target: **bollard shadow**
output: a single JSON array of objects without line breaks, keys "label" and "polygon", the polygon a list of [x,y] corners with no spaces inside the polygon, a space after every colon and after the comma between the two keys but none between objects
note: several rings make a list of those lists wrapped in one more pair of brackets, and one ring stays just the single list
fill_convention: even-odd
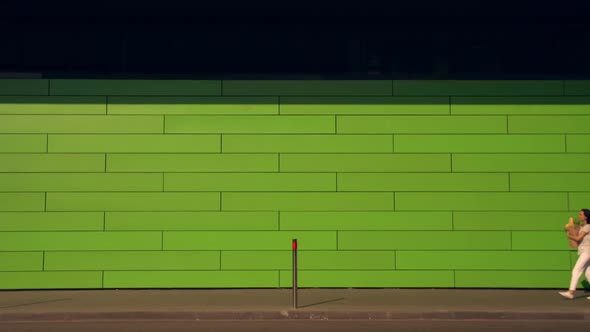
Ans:
[{"label": "bollard shadow", "polygon": [[11,305],[0,306],[0,309],[9,308],[20,307],[38,304],[43,304],[48,303],[66,301],[71,299],[63,298],[65,299],[55,299],[51,300],[34,302],[24,303],[19,304]]},{"label": "bollard shadow", "polygon": [[319,305],[334,302],[340,301],[346,299],[344,298],[336,298],[338,299],[334,299],[318,302],[302,305],[298,305],[297,308],[304,308]]}]

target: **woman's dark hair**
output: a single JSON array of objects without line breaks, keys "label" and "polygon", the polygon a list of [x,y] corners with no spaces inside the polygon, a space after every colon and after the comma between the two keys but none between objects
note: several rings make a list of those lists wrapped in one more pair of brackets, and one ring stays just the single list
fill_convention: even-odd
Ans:
[{"label": "woman's dark hair", "polygon": [[588,209],[581,209],[581,210],[586,217],[587,218],[587,222],[590,223],[590,210]]}]

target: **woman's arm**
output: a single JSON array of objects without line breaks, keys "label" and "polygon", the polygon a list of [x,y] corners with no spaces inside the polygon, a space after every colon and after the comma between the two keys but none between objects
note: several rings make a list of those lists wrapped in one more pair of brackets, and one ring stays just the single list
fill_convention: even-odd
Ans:
[{"label": "woman's arm", "polygon": [[583,241],[582,240],[588,233],[581,231],[583,232],[580,232],[576,235],[571,235],[568,233],[566,233],[566,236],[570,239],[575,241],[579,243],[579,242]]}]

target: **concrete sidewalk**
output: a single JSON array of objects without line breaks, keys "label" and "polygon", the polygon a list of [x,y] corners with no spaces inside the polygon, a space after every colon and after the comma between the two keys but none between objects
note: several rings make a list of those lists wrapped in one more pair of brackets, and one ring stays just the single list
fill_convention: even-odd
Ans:
[{"label": "concrete sidewalk", "polygon": [[0,322],[33,321],[93,321],[138,320],[259,320],[304,319],[326,320],[335,319],[354,320],[415,319],[503,319],[533,319],[590,320],[590,301],[586,298],[589,294],[579,291],[575,300],[567,300],[560,297],[555,290],[395,289],[299,289],[299,308],[292,309],[291,289],[235,289],[229,290],[175,289],[171,290],[108,290],[0,291]]}]

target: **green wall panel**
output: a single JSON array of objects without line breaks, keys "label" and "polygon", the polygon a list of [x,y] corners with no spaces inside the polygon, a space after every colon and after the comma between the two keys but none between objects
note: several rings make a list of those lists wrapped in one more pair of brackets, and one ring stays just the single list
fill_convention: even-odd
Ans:
[{"label": "green wall panel", "polygon": [[453,172],[554,172],[558,173],[569,172],[588,172],[590,163],[590,154],[456,154],[452,156]]},{"label": "green wall panel", "polygon": [[0,211],[44,211],[45,195],[42,193],[0,193]]},{"label": "green wall panel", "polygon": [[205,114],[213,115],[217,114],[240,115],[278,114],[279,106],[277,97],[110,97],[108,101],[108,114],[186,114],[190,115]]},{"label": "green wall panel", "polygon": [[[298,251],[298,271],[309,270],[393,270],[395,265],[395,253],[392,251]],[[292,270],[292,254],[290,250],[283,251],[223,251],[221,254],[221,270]]]},{"label": "green wall panel", "polygon": [[567,80],[565,81],[564,82],[564,91],[565,95],[586,95],[586,96],[590,95],[590,81],[584,80]]},{"label": "green wall panel", "polygon": [[106,271],[104,274],[104,287],[107,288],[261,288],[278,287],[278,272],[274,271]]},{"label": "green wall panel", "polygon": [[397,80],[393,81],[393,95],[436,96],[516,96],[521,95],[525,96],[538,95],[563,95],[563,81],[555,80],[551,81],[531,80],[491,80],[487,81],[481,80]]},{"label": "green wall panel", "polygon": [[173,95],[183,96],[200,95],[211,95],[213,96],[221,94],[221,82],[214,80],[112,80],[89,80],[55,79],[50,81],[50,95],[113,95],[117,96],[150,95],[162,96]]},{"label": "green wall panel", "polygon": [[566,270],[570,268],[568,252],[550,251],[541,252],[537,251],[398,251],[396,254],[396,268],[399,270],[562,270]]},{"label": "green wall panel", "polygon": [[173,173],[164,175],[164,190],[167,191],[336,191],[336,175],[325,173]]},{"label": "green wall panel", "polygon": [[[43,270],[43,252],[0,252],[0,271],[39,271]],[[2,286],[0,284],[0,289]]]},{"label": "green wall panel", "polygon": [[163,126],[164,120],[162,116],[119,116],[97,115],[0,115],[0,133],[76,133],[80,134],[93,133],[163,133]]},{"label": "green wall panel", "polygon": [[47,193],[47,211],[197,211],[202,210],[206,211],[219,210],[220,206],[220,199],[219,193],[159,193],[139,192],[141,193],[130,192],[114,193],[110,192],[106,193],[97,192],[95,193]]},{"label": "green wall panel", "polygon": [[165,133],[213,133],[248,134],[252,133],[265,134],[300,133],[314,133],[318,134],[323,133],[335,133],[335,121],[334,116],[322,116],[256,115],[242,116],[238,115],[234,116],[214,115],[189,116],[185,115],[171,115],[166,116],[165,129]]},{"label": "green wall panel", "polygon": [[[292,265],[292,253],[290,250],[276,251],[265,250],[267,251],[221,251],[221,270],[268,270],[291,269]],[[300,259],[303,253],[310,253],[307,251],[299,252],[298,253],[298,268],[303,269]]]},{"label": "green wall panel", "polygon": [[298,239],[300,250],[336,250],[336,232],[332,231],[183,231],[165,231],[163,235],[164,246],[164,250],[290,250],[292,239]]},{"label": "green wall panel", "polygon": [[105,156],[101,154],[93,154],[80,155],[72,154],[0,154],[0,172],[91,172],[105,172]]},{"label": "green wall panel", "polygon": [[586,153],[590,152],[590,135],[567,135],[566,139],[567,147],[567,152],[586,152]]},{"label": "green wall panel", "polygon": [[422,230],[426,231],[439,230],[452,230],[452,216],[450,212],[281,212],[280,217],[280,229],[283,230]]},{"label": "green wall panel", "polygon": [[479,174],[475,173],[342,173],[338,175],[338,191],[445,191],[508,191],[508,174],[483,173]]},{"label": "green wall panel", "polygon": [[281,172],[449,172],[451,169],[451,157],[447,154],[431,154],[427,155],[421,154],[282,154],[280,158]]},{"label": "green wall panel", "polygon": [[0,134],[0,153],[23,153],[46,152],[47,148],[47,135],[39,134]]},{"label": "green wall panel", "polygon": [[567,222],[569,217],[575,217],[578,212],[557,212],[535,211],[527,211],[523,212],[453,212],[453,224],[455,230],[479,230],[483,231],[494,230],[552,230],[561,229]]},{"label": "green wall panel", "polygon": [[280,114],[307,114],[311,115],[326,114],[344,114],[355,115],[378,114],[398,114],[411,115],[422,114],[426,115],[445,114],[449,114],[449,102],[448,98],[442,97],[283,97],[280,101]]},{"label": "green wall panel", "polygon": [[[395,288],[402,287],[453,287],[453,271],[430,271],[426,273],[422,271],[301,271],[298,275],[298,287],[324,287],[328,288],[333,287],[369,287],[374,288],[391,287]],[[292,287],[292,273],[289,271],[281,271],[280,278],[280,283],[281,287]]]},{"label": "green wall panel", "polygon": [[4,212],[0,214],[0,231],[4,232],[9,231],[102,231],[104,227],[104,218],[103,213],[99,212]]},{"label": "green wall panel", "polygon": [[0,289],[77,289],[102,288],[102,272],[87,271],[83,272],[55,272],[0,272]]},{"label": "green wall panel", "polygon": [[554,231],[512,231],[512,248],[515,250],[561,250],[565,251],[570,250],[568,244],[568,240],[563,229],[563,225],[557,224]]},{"label": "green wall panel", "polygon": [[570,116],[541,116],[537,117],[523,116],[508,116],[508,129],[510,134],[519,133],[536,134],[540,133],[559,134],[566,134],[587,133],[588,129],[587,124],[590,120],[590,116],[578,115],[574,115]]},{"label": "green wall panel", "polygon": [[0,191],[20,192],[27,191],[137,191],[162,191],[163,187],[163,181],[162,174],[119,173],[21,173],[0,173]]},{"label": "green wall panel", "polygon": [[[590,193],[573,193],[569,194],[569,205],[572,210],[578,211],[583,208],[590,209]],[[577,211],[575,214],[574,212],[573,215],[577,215]]]},{"label": "green wall panel", "polygon": [[49,91],[49,81],[45,79],[0,79],[0,95],[44,95],[48,95]]},{"label": "green wall panel", "polygon": [[219,270],[220,264],[220,253],[215,251],[140,251],[88,251],[84,252],[46,252],[44,263],[45,270],[64,270],[82,271],[89,270],[105,270],[114,271],[121,270],[125,271],[136,270],[148,271],[153,270]]},{"label": "green wall panel", "polygon": [[279,165],[278,155],[274,154],[112,154],[107,156],[106,172],[277,172]]},{"label": "green wall panel", "polygon": [[392,92],[392,81],[388,80],[281,80],[225,80],[223,83],[223,95],[264,95],[299,96],[391,96]]},{"label": "green wall panel", "polygon": [[88,115],[95,114],[106,114],[106,97],[69,97],[53,96],[49,97],[17,96],[0,96],[0,114],[11,114],[15,115],[19,114],[52,115],[83,114]]},{"label": "green wall panel", "polygon": [[518,193],[508,192],[504,193],[482,192],[458,193],[447,192],[435,193],[417,193],[403,192],[395,194],[395,210],[433,211],[451,211],[455,210],[472,211],[524,211],[537,210],[554,211],[567,210],[567,197],[565,193]]},{"label": "green wall panel", "polygon": [[453,134],[457,133],[474,134],[480,133],[495,134],[507,133],[506,116],[388,116],[344,116],[337,116],[337,133],[342,134],[350,133],[354,134],[361,133],[369,133],[414,134],[426,133],[439,134]]},{"label": "green wall panel", "polygon": [[338,238],[338,249],[341,250],[510,250],[510,232],[502,231],[476,232],[478,231],[439,231],[435,232],[415,231],[340,231]]},{"label": "green wall panel", "polygon": [[566,288],[571,276],[571,271],[455,271],[455,287],[462,288]]},{"label": "green wall panel", "polygon": [[586,97],[520,97],[451,97],[451,114],[462,114],[485,115],[499,114],[514,115],[552,115],[575,114],[590,114],[590,98]]},{"label": "green wall panel", "polygon": [[51,250],[160,250],[162,246],[161,232],[80,232],[71,231],[67,232],[0,232],[0,251],[28,251]]},{"label": "green wall panel", "polygon": [[48,151],[51,153],[57,152],[66,153],[216,153],[221,151],[221,144],[220,135],[131,135],[127,134],[113,135],[55,135],[51,134],[48,138]]},{"label": "green wall panel", "polygon": [[411,153],[489,153],[504,152],[508,153],[515,152],[565,152],[565,139],[563,135],[394,135],[394,152]]},{"label": "green wall panel", "polygon": [[511,191],[590,191],[589,182],[590,184],[590,173],[515,173],[510,176],[510,187]]},{"label": "green wall panel", "polygon": [[181,231],[186,230],[272,230],[278,230],[278,212],[175,212],[106,212],[105,217],[105,230],[177,230]]},{"label": "green wall panel", "polygon": [[287,153],[378,153],[382,152],[387,153],[393,151],[393,139],[391,135],[223,135],[223,142],[222,151],[230,153],[234,152]]},{"label": "green wall panel", "polygon": [[393,210],[393,195],[390,193],[232,193],[222,193],[222,210],[242,210],[277,211],[281,210],[290,211],[297,211],[306,210],[310,211],[359,210]]}]

